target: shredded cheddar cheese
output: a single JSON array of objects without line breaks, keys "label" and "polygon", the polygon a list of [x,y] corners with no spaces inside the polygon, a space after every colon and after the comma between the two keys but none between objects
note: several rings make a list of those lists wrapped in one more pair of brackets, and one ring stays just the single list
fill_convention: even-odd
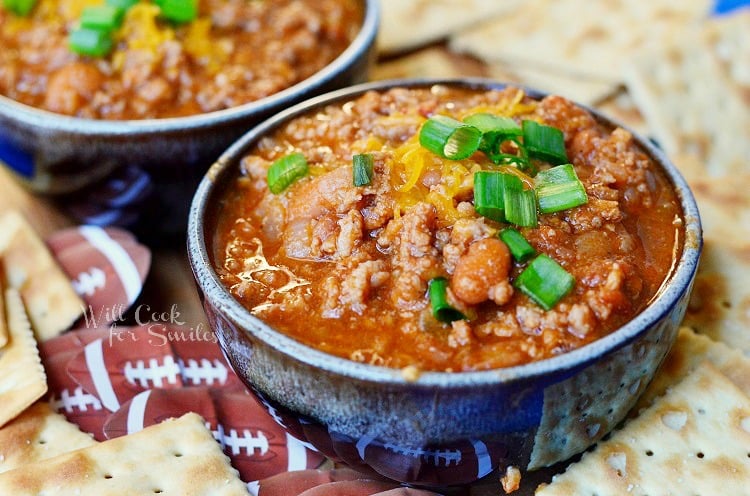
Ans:
[{"label": "shredded cheddar cheese", "polygon": [[398,162],[403,164],[407,178],[406,182],[402,186],[397,189],[402,192],[408,192],[416,185],[424,170],[426,163],[431,162],[434,155],[420,145],[416,135],[395,151],[395,157]]},{"label": "shredded cheddar cheese", "polygon": [[[396,218],[411,206],[421,201],[427,201],[436,208],[440,225],[449,225],[462,217],[456,206],[460,198],[468,196],[473,188],[473,173],[482,169],[482,165],[473,158],[456,161],[441,158],[420,145],[417,134],[406,141],[393,152],[393,162],[391,166],[396,203],[395,210]],[[460,118],[482,112],[486,112],[503,116],[524,116],[536,111],[536,102],[527,103],[523,102],[525,94],[521,89],[493,104],[480,106],[468,109],[461,113]],[[518,175],[528,185],[533,188],[533,180],[515,167],[500,166],[503,171]],[[436,184],[433,179],[429,188],[422,181],[426,174],[438,174],[439,180]],[[383,119],[398,119],[402,116],[392,115]],[[424,119],[419,117],[421,123]]]},{"label": "shredded cheddar cheese", "polygon": [[0,29],[2,29],[4,34],[9,37],[15,37],[20,33],[31,29],[33,21],[30,17],[26,17],[10,15],[7,16],[3,25],[0,25]]},{"label": "shredded cheddar cheese", "polygon": [[65,22],[73,22],[78,21],[84,9],[87,7],[102,5],[105,1],[101,0],[61,0],[57,1],[53,0],[43,0],[37,5],[37,10],[41,10],[45,13],[50,12],[60,15]]},{"label": "shredded cheddar cheese", "polygon": [[525,115],[534,112],[537,107],[537,101],[522,102],[525,96],[524,90],[519,89],[511,95],[505,97],[497,103],[478,106],[464,111],[458,116],[462,119],[469,115],[477,113],[489,113],[501,116],[512,117]]},{"label": "shredded cheddar cheese", "polygon": [[122,40],[126,41],[129,49],[134,50],[145,50],[156,53],[160,45],[167,41],[175,39],[175,33],[173,29],[167,25],[156,22],[160,12],[159,7],[153,4],[140,2],[131,7],[127,12],[121,28],[115,36],[115,40]]},{"label": "shredded cheddar cheese", "polygon": [[183,44],[185,51],[194,59],[204,65],[211,73],[215,73],[219,71],[222,65],[226,61],[231,50],[231,43],[227,40],[217,39],[211,32],[212,22],[210,17],[200,17],[187,26]]}]

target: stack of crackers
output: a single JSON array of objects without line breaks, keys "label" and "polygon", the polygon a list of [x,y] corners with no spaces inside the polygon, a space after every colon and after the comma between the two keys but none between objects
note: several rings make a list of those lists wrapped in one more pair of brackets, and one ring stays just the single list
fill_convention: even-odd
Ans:
[{"label": "stack of crackers", "polygon": [[[517,495],[583,495],[750,494],[750,335],[750,161],[750,6],[719,14],[714,9],[722,3],[708,0],[589,1],[583,0],[382,0],[384,26],[379,37],[380,61],[374,73],[376,79],[419,77],[457,78],[476,75],[559,94],[600,110],[656,142],[687,178],[698,203],[704,230],[704,250],[690,305],[675,348],[627,422],[575,463],[524,475]],[[471,495],[498,494],[497,483],[472,488]],[[506,491],[518,488],[506,476]]]},{"label": "stack of crackers", "polygon": [[17,496],[47,494],[110,495],[157,494],[190,495],[247,495],[248,491],[200,416],[192,413],[145,429],[139,433],[100,443],[52,410],[48,403],[40,401],[47,391],[47,378],[39,356],[38,344],[62,333],[80,317],[84,306],[43,242],[20,214],[9,212],[0,216],[0,258],[2,294],[0,298],[0,494]]}]

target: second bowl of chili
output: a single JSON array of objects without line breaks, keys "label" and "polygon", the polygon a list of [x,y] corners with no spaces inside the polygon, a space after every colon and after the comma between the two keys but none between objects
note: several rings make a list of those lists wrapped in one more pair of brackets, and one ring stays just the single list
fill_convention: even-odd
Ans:
[{"label": "second bowl of chili", "polygon": [[173,2],[108,1],[86,8],[76,0],[39,0],[22,2],[29,10],[16,8],[16,2],[0,9],[0,138],[0,158],[32,191],[61,197],[61,203],[84,222],[130,224],[144,216],[159,225],[155,232],[183,232],[188,200],[205,169],[226,147],[254,124],[287,106],[323,92],[365,80],[373,55],[379,8],[374,0],[287,1],[189,0]]}]

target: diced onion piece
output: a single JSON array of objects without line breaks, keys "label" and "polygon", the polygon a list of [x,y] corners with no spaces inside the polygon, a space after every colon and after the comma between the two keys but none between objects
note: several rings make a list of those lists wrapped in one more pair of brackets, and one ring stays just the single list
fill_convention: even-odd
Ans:
[{"label": "diced onion piece", "polygon": [[372,154],[356,154],[352,156],[353,170],[353,184],[358,187],[368,185],[371,183],[373,175],[374,158],[373,158]]},{"label": "diced onion piece", "polygon": [[161,9],[161,16],[165,19],[178,23],[185,23],[195,20],[197,16],[197,0],[155,0],[156,5]]},{"label": "diced onion piece", "polygon": [[483,133],[477,128],[443,115],[435,115],[426,121],[420,130],[419,139],[421,146],[441,157],[453,160],[460,160],[468,158],[478,150]]},{"label": "diced onion piece", "polygon": [[97,29],[109,33],[121,25],[124,13],[124,11],[116,7],[109,5],[98,5],[96,6],[90,6],[83,9],[80,20],[80,24],[82,28]]},{"label": "diced onion piece", "polygon": [[540,213],[552,213],[576,207],[587,203],[588,199],[584,185],[578,178],[572,164],[564,164],[539,172],[535,178],[535,187]]},{"label": "diced onion piece", "polygon": [[2,2],[3,8],[19,16],[26,16],[30,14],[36,4],[36,0],[3,0]]},{"label": "diced onion piece", "polygon": [[305,156],[301,153],[297,152],[280,158],[273,162],[269,168],[267,174],[267,181],[269,189],[272,193],[277,194],[282,192],[297,180],[307,175],[309,170],[308,164]]},{"label": "diced onion piece", "polygon": [[522,125],[524,142],[524,146],[530,157],[537,158],[548,162],[554,165],[562,164],[568,162],[567,153],[565,148],[564,137],[562,131],[554,127],[545,125],[529,120],[523,120]]},{"label": "diced onion piece", "polygon": [[527,227],[537,227],[536,195],[534,191],[530,190],[513,190],[505,193],[504,203],[505,207],[505,215],[507,222],[520,226]]},{"label": "diced onion piece", "polygon": [[517,262],[522,263],[526,261],[536,254],[535,250],[523,236],[520,232],[512,228],[507,228],[499,232],[499,237],[507,246],[513,257]]},{"label": "diced onion piece", "polygon": [[101,30],[81,27],[71,32],[68,40],[70,50],[78,54],[96,57],[100,57],[106,55],[111,51],[113,44],[109,33]]},{"label": "diced onion piece", "polygon": [[467,318],[461,312],[453,307],[447,300],[447,291],[448,281],[443,277],[439,277],[432,279],[429,283],[429,296],[431,305],[432,313],[436,320],[446,323]]},{"label": "diced onion piece", "polygon": [[550,310],[566,295],[571,291],[575,283],[575,278],[549,256],[540,254],[526,267],[512,284],[545,310]]}]

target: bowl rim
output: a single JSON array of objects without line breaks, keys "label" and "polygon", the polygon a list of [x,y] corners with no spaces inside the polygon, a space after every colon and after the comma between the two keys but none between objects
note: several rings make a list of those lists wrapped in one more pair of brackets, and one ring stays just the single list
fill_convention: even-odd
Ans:
[{"label": "bowl rim", "polygon": [[470,387],[531,379],[555,372],[572,371],[630,343],[669,313],[683,295],[690,290],[697,267],[703,242],[700,216],[694,196],[683,176],[656,145],[622,124],[585,105],[575,103],[593,113],[596,119],[608,126],[618,126],[630,132],[636,141],[662,170],[674,188],[683,211],[685,233],[682,252],[672,271],[648,306],[622,327],[584,346],[557,356],[517,366],[479,371],[453,372],[423,371],[415,382],[404,379],[400,369],[366,364],[335,356],[308,346],[274,329],[253,315],[238,302],[223,285],[212,265],[207,249],[204,222],[207,209],[211,208],[215,192],[231,177],[235,177],[239,159],[263,136],[296,117],[327,105],[345,102],[371,90],[382,91],[397,87],[420,88],[445,85],[474,89],[501,89],[507,86],[520,88],[536,99],[549,94],[525,86],[482,78],[440,79],[425,78],[388,80],[361,84],[327,93],[300,103],[264,121],[246,133],[220,156],[201,181],[192,200],[188,219],[187,240],[189,262],[198,286],[208,304],[242,329],[287,358],[330,373],[361,381],[383,383],[398,387]]},{"label": "bowl rim", "polygon": [[309,77],[273,94],[247,103],[221,110],[179,117],[120,120],[109,120],[77,117],[53,112],[22,103],[0,93],[0,118],[5,117],[47,131],[70,132],[90,136],[160,133],[200,129],[235,122],[249,115],[280,109],[294,101],[300,94],[304,96],[310,91],[325,85],[352,65],[375,44],[380,18],[379,0],[362,0],[364,15],[361,27],[356,36],[343,52],[321,69]]}]

